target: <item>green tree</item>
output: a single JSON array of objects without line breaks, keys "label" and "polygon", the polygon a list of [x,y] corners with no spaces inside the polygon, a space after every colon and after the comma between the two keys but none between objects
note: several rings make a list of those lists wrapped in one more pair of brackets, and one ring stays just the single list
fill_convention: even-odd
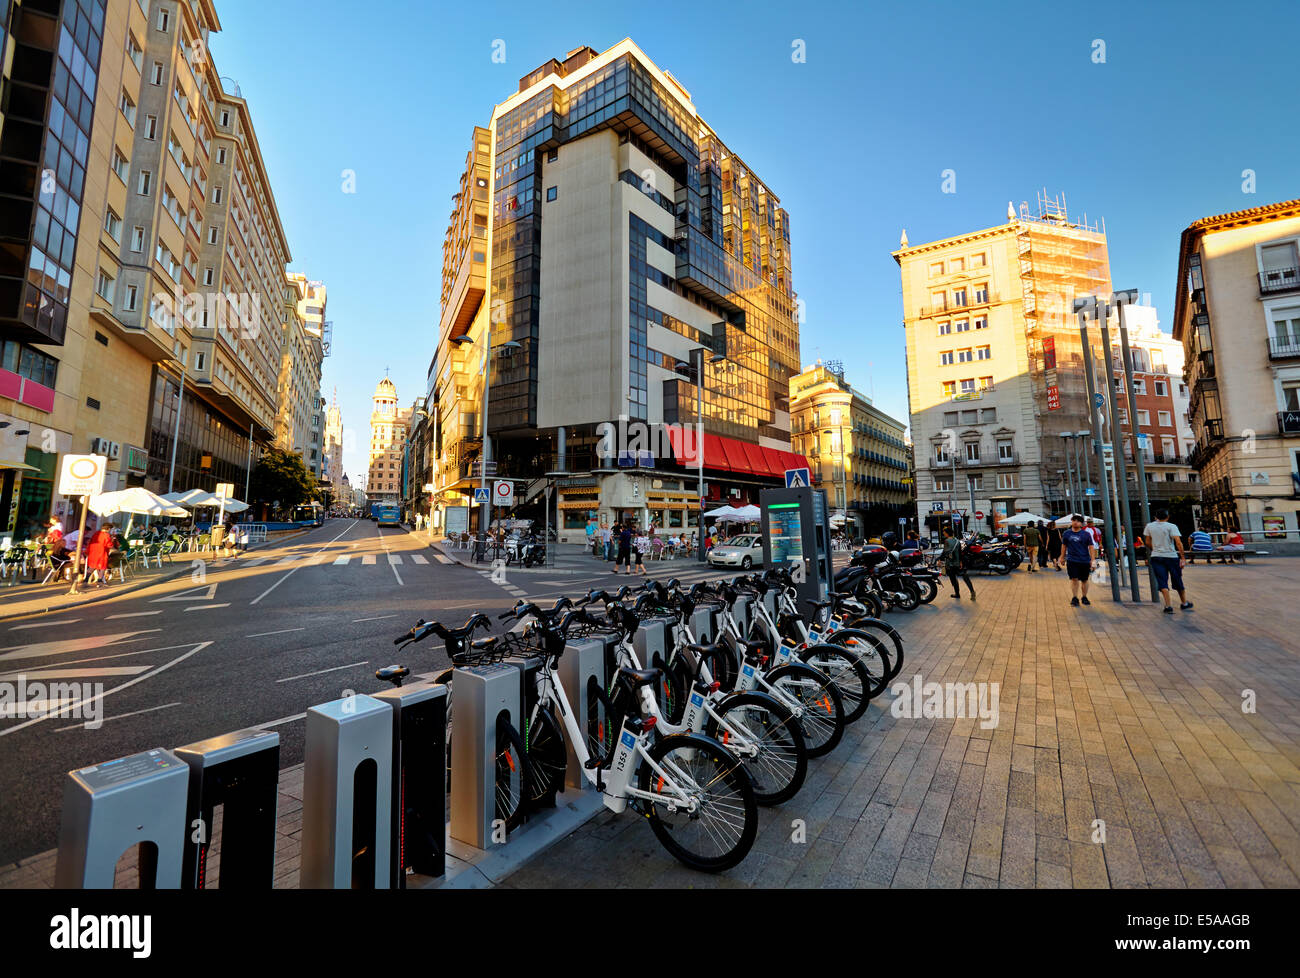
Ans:
[{"label": "green tree", "polygon": [[278,503],[280,509],[289,509],[310,499],[316,487],[316,483],[298,454],[275,448],[266,451],[253,469],[250,481],[251,501],[269,504]]}]

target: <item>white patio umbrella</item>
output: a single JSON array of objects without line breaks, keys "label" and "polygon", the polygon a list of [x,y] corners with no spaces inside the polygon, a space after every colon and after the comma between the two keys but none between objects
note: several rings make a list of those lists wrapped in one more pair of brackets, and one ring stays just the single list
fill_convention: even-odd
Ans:
[{"label": "white patio umbrella", "polygon": [[738,511],[729,505],[726,505],[705,513],[704,517],[710,519],[732,519],[736,518]]},{"label": "white patio umbrella", "polygon": [[1037,515],[1031,512],[1022,512],[1007,518],[1002,521],[1003,526],[1014,525],[1016,526],[1040,522],[1048,523],[1052,522],[1051,518]]},{"label": "white patio umbrella", "polygon": [[[1051,525],[1056,526],[1068,526],[1071,521],[1071,517],[1069,513],[1054,520]],[[1105,521],[1101,518],[1095,516],[1091,517],[1083,516],[1085,523],[1090,520],[1097,525],[1102,525]]]},{"label": "white patio umbrella", "polygon": [[180,505],[190,509],[209,507],[215,508],[220,505],[220,498],[201,489],[194,489],[179,495],[175,501]]},{"label": "white patio umbrella", "polygon": [[101,516],[106,516],[122,513],[134,515],[161,516],[183,516],[188,515],[184,509],[141,487],[133,487],[126,489],[91,496],[87,504],[90,510]]},{"label": "white patio umbrella", "polygon": [[735,519],[742,521],[757,521],[760,517],[761,513],[759,507],[752,504],[740,507],[735,510]]}]

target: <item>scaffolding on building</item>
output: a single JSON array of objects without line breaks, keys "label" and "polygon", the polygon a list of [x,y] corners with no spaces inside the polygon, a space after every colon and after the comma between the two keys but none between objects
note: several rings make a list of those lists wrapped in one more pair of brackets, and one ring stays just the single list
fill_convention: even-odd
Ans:
[{"label": "scaffolding on building", "polygon": [[[1060,472],[1066,469],[1064,433],[1073,433],[1091,428],[1082,346],[1073,305],[1075,297],[1111,294],[1111,282],[1104,224],[1090,224],[1085,214],[1079,222],[1070,219],[1064,194],[1052,196],[1044,189],[1038,193],[1037,216],[1031,214],[1028,202],[1021,203],[1017,220],[1017,247],[1028,360],[1040,457],[1040,476],[1046,496],[1064,501]],[[1049,395],[1049,385],[1056,387],[1056,396]]]}]

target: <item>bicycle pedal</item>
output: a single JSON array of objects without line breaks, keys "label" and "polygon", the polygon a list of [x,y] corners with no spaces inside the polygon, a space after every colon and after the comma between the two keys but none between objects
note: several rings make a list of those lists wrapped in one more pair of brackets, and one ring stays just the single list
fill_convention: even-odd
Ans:
[{"label": "bicycle pedal", "polygon": [[584,766],[586,770],[594,770],[600,767],[602,763],[602,760],[595,758],[589,758],[589,759]]}]

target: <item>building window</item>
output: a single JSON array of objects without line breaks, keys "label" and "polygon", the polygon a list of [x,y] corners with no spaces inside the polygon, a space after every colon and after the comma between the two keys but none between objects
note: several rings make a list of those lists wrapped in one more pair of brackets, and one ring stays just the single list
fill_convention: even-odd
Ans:
[{"label": "building window", "polygon": [[212,267],[206,267],[204,270],[204,284],[209,286],[213,284],[214,271]]},{"label": "building window", "polygon": [[119,101],[119,108],[131,127],[134,128],[136,116],[136,105],[124,88]]},{"label": "building window", "polygon": [[956,383],[953,381],[942,382],[942,390],[944,398],[952,398],[956,393]]},{"label": "building window", "polygon": [[218,226],[209,226],[208,233],[208,244],[218,244]]},{"label": "building window", "polygon": [[144,196],[149,196],[151,189],[151,171],[144,170],[139,174],[138,189],[138,194]]},{"label": "building window", "polygon": [[946,294],[941,291],[933,292],[931,298],[932,309],[941,311],[947,308],[946,299]]},{"label": "building window", "polygon": [[975,318],[974,322],[976,330],[986,329],[988,325],[987,317],[980,316]]},{"label": "building window", "polygon": [[1141,427],[1146,427],[1150,425],[1149,416],[1149,411],[1144,409],[1138,409],[1137,412],[1138,425]]},{"label": "building window", "polygon": [[959,308],[967,305],[967,295],[966,290],[963,288],[961,289],[954,290],[953,295],[953,304],[954,308]]},{"label": "building window", "polygon": [[150,81],[152,85],[159,86],[162,84],[164,73],[164,67],[161,61],[153,61]]},{"label": "building window", "polygon": [[113,211],[110,207],[105,213],[104,229],[114,241],[120,243],[121,239],[121,219]]},{"label": "building window", "polygon": [[956,426],[959,422],[959,413],[955,411],[944,412],[944,424],[947,426]]},{"label": "building window", "polygon": [[1158,422],[1160,426],[1167,427],[1172,427],[1172,417],[1171,412],[1162,410],[1158,412]]},{"label": "building window", "polygon": [[971,362],[972,358],[972,350],[968,348],[957,350],[957,358],[959,363]]},{"label": "building window", "polygon": [[983,253],[978,253],[971,256],[971,268],[984,267],[986,264],[986,255]]},{"label": "building window", "polygon": [[553,201],[557,199],[557,186],[552,186],[547,188],[546,193],[546,201]]},{"label": "building window", "polygon": [[129,174],[129,167],[125,158],[120,151],[115,146],[111,163],[112,170],[125,185]]},{"label": "building window", "polygon": [[194,367],[196,371],[201,371],[205,370],[206,355],[203,351],[196,354]]},{"label": "building window", "polygon": [[1135,395],[1145,395],[1147,392],[1144,378],[1137,377],[1133,379],[1133,387]]},{"label": "building window", "polygon": [[942,276],[944,273],[944,263],[942,261],[931,263],[929,267],[929,277],[934,278]]},{"label": "building window", "polygon": [[960,389],[961,393],[966,394],[974,393],[976,389],[974,377],[960,380]]},{"label": "building window", "polygon": [[127,52],[130,59],[139,71],[142,67],[142,60],[143,50],[135,38],[134,34],[128,33],[127,48]]},{"label": "building window", "polygon": [[960,333],[970,331],[970,325],[969,321],[960,321],[956,323],[956,331]]},{"label": "building window", "polygon": [[940,443],[935,445],[935,460],[936,464],[948,464],[951,460],[945,444]]},{"label": "building window", "polygon": [[220,186],[214,186],[212,189],[212,203],[218,205],[221,203],[223,194],[223,188]]},{"label": "building window", "polygon": [[951,260],[950,273],[954,274],[963,272],[965,269],[965,259],[959,257]]},{"label": "building window", "polygon": [[970,490],[977,491],[983,491],[983,479],[982,475],[968,475],[967,479]]},{"label": "building window", "polygon": [[997,485],[999,490],[1019,489],[1018,477],[1018,473],[1012,472],[1007,473],[999,473],[997,477]]},{"label": "building window", "polygon": [[988,288],[987,283],[976,286],[974,291],[975,301],[978,304],[988,303]]},{"label": "building window", "polygon": [[991,359],[991,348],[988,346],[979,346],[976,351],[978,360],[987,360]]},{"label": "building window", "polygon": [[942,477],[936,476],[934,479],[934,488],[935,492],[939,492],[948,493],[952,491],[952,481],[951,476]]},{"label": "building window", "polygon": [[164,7],[159,9],[157,20],[157,29],[161,32],[165,33],[169,31],[170,15],[170,11]]},{"label": "building window", "polygon": [[949,350],[940,352],[940,365],[950,365],[954,362],[953,357],[953,351]]},{"label": "building window", "polygon": [[1167,395],[1168,391],[1166,383],[1161,380],[1154,380],[1154,392],[1156,396],[1162,397]]},{"label": "building window", "polygon": [[125,296],[123,308],[128,311],[132,311],[136,310],[138,301],[138,286],[134,285],[127,285],[125,291]]},{"label": "building window", "polygon": [[151,140],[156,139],[157,127],[157,117],[153,115],[147,115],[146,124],[144,131],[144,138]]},{"label": "building window", "polygon": [[951,334],[952,330],[952,324],[949,322],[942,322],[938,324],[938,335],[942,336]]},{"label": "building window", "polygon": [[1014,447],[1012,441],[1000,441],[997,443],[998,453],[998,458],[1003,461],[1011,461],[1014,457]]},{"label": "building window", "polygon": [[1121,425],[1128,425],[1129,421],[1128,412],[1126,408],[1120,408],[1118,409]]},{"label": "building window", "polygon": [[997,420],[997,412],[995,408],[983,408],[981,411],[981,423],[995,423]]},{"label": "building window", "polygon": [[981,455],[980,444],[977,442],[967,442],[965,446],[965,456],[967,461],[980,462]]},{"label": "building window", "polygon": [[223,110],[220,114],[220,125],[224,128],[229,128],[230,124],[230,112],[227,110]]},{"label": "building window", "polygon": [[556,162],[558,158],[558,149],[553,148],[549,150],[548,149],[547,160],[548,163]]},{"label": "building window", "polygon": [[217,153],[217,164],[224,165],[227,159],[227,149],[224,147],[219,147]]},{"label": "building window", "polygon": [[110,303],[113,303],[115,279],[104,271],[100,270],[97,277],[96,289],[96,293]]}]

